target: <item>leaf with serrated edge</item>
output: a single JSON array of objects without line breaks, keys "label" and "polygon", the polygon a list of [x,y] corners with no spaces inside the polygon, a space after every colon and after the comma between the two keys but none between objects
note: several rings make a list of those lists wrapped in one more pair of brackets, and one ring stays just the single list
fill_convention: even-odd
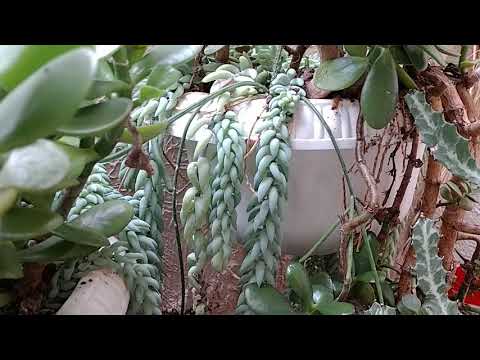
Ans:
[{"label": "leaf with serrated edge", "polygon": [[426,218],[420,218],[417,222],[413,229],[412,236],[412,244],[415,250],[416,256],[416,263],[415,268],[418,285],[425,295],[425,298],[422,307],[425,313],[435,315],[458,315],[459,313],[456,304],[448,299],[447,295],[446,278],[446,272],[443,267],[441,258],[438,255],[438,245],[439,237],[438,232],[434,226],[434,221]]},{"label": "leaf with serrated edge", "polygon": [[455,126],[445,121],[442,113],[433,111],[429,103],[427,103],[424,92],[416,91],[405,96],[406,103],[415,120],[415,124],[419,130],[422,137],[422,141],[431,149],[435,159],[441,163],[455,175],[480,186],[480,171],[470,153],[467,140],[458,133]]}]

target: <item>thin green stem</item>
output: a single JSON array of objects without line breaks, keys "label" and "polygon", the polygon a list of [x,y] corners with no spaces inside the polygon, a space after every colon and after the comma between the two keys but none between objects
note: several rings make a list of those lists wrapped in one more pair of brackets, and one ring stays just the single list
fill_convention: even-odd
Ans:
[{"label": "thin green stem", "polygon": [[[354,192],[353,188],[348,172],[346,165],[335,138],[328,124],[320,113],[312,103],[306,98],[302,96],[302,101],[304,101],[307,105],[315,114],[321,122],[328,134],[333,145],[338,158],[342,168],[343,174],[347,183],[348,188],[351,196],[354,197]],[[354,208],[356,208],[355,201],[353,198],[354,204]]]},{"label": "thin green stem", "polygon": [[461,50],[459,61],[458,65],[461,70],[462,73],[465,73],[466,71],[465,67],[462,68],[462,63],[464,63],[467,59],[467,57],[471,47],[471,45],[462,45]]},{"label": "thin green stem", "polygon": [[[331,234],[335,231],[340,224],[341,222],[341,218],[339,217],[335,223],[331,225],[329,229],[327,231],[312,247],[298,262],[302,263],[312,255],[315,251],[324,241],[328,239]],[[350,209],[351,205],[350,203],[350,207],[346,209],[343,215],[349,214],[348,213]]]},{"label": "thin green stem", "polygon": [[175,170],[174,175],[174,184],[172,204],[172,215],[174,223],[176,236],[176,242],[179,261],[180,272],[181,282],[181,309],[180,314],[183,315],[185,310],[185,279],[183,257],[179,227],[177,216],[177,183],[181,160],[183,150],[185,145],[186,137],[189,128],[194,119],[200,110],[198,107],[190,118],[185,127],[177,155]]},{"label": "thin green stem", "polygon": [[404,69],[403,67],[396,63],[397,74],[399,79],[402,83],[407,89],[414,89],[418,90],[418,87],[415,82],[410,76]]},{"label": "thin green stem", "polygon": [[375,283],[377,291],[380,304],[383,305],[384,303],[383,295],[380,283],[380,281],[376,267],[375,261],[373,257],[373,255],[370,244],[370,239],[367,233],[366,232],[365,227],[362,227],[362,234],[364,239],[364,243],[366,247],[368,255],[368,257],[371,269],[374,273]]}]

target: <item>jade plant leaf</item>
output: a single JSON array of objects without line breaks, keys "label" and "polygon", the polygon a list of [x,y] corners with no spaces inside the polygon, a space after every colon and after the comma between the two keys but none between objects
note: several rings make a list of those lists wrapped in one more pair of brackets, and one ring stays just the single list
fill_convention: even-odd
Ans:
[{"label": "jade plant leaf", "polygon": [[11,151],[6,162],[0,172],[0,188],[13,188],[22,191],[41,191],[49,189],[57,185],[63,181],[68,173],[71,165],[68,155],[58,145],[51,141],[40,139],[30,145],[15,149]]},{"label": "jade plant leaf", "polygon": [[119,125],[125,119],[132,109],[132,103],[130,99],[124,98],[113,98],[101,103],[84,107],[77,111],[77,112],[72,120],[60,126],[56,129],[57,132],[64,135],[79,136],[99,136]]},{"label": "jade plant leaf", "polygon": [[166,93],[166,89],[160,89],[153,86],[147,85],[145,85],[140,88],[140,101],[143,102],[150,99],[158,98],[162,96]]},{"label": "jade plant leaf", "polygon": [[380,54],[373,64],[368,74],[362,89],[360,102],[362,113],[367,124],[374,129],[382,129],[388,124],[393,117],[397,101],[398,93],[398,82],[395,63],[388,49],[382,48]]},{"label": "jade plant leaf", "polygon": [[105,96],[110,94],[128,89],[129,85],[127,83],[117,79],[112,80],[94,80],[91,85],[88,93],[86,97],[88,99],[94,99]]},{"label": "jade plant leaf", "polygon": [[476,166],[476,162],[471,155],[467,139],[466,139],[457,132],[455,125],[446,122],[442,113],[433,111],[431,105],[427,103],[424,92],[415,91],[405,96],[405,100],[418,128],[422,138],[422,142],[430,148],[435,159],[441,163],[452,173],[476,185],[480,185],[480,169]]},{"label": "jade plant leaf", "polygon": [[0,48],[0,84],[6,91],[11,91],[20,83],[41,67],[56,57],[76,48],[81,47],[85,45],[2,45]]},{"label": "jade plant leaf", "polygon": [[83,213],[72,221],[70,224],[81,227],[85,227],[98,232],[107,237],[120,233],[128,224],[134,215],[134,209],[128,202],[120,200],[112,200],[96,206]]},{"label": "jade plant leaf", "polygon": [[98,249],[99,248],[85,245],[81,245],[69,242],[58,236],[52,236],[47,239],[29,248],[18,251],[18,256],[22,262],[49,263],[58,261],[62,261],[73,258],[78,258],[86,256]]},{"label": "jade plant leaf", "polygon": [[344,47],[346,51],[350,56],[361,57],[365,57],[367,53],[368,48],[367,45],[344,45]]},{"label": "jade plant leaf", "polygon": [[0,241],[0,279],[18,279],[23,277],[23,268],[18,256],[17,251],[15,246],[12,242],[8,241]]},{"label": "jade plant leaf", "polygon": [[372,286],[368,283],[362,282],[357,282],[355,283],[354,283],[350,291],[351,296],[362,305],[371,305],[376,299],[375,291]]},{"label": "jade plant leaf", "polygon": [[247,304],[257,315],[280,315],[291,314],[292,311],[286,299],[274,288],[266,286],[260,288],[255,285],[249,285],[245,291],[245,296]]},{"label": "jade plant leaf", "polygon": [[97,247],[103,246],[107,246],[110,244],[106,236],[105,236],[99,232],[87,227],[82,227],[78,225],[71,223],[64,223],[59,227],[55,229],[52,233],[57,236],[61,237],[67,241],[82,245],[87,245]]},{"label": "jade plant leaf", "polygon": [[6,240],[15,241],[28,240],[49,233],[63,223],[63,218],[57,214],[44,209],[30,208],[13,208],[4,215],[0,220],[0,240]]},{"label": "jade plant leaf", "polygon": [[334,91],[345,89],[353,85],[357,81],[358,81],[368,68],[368,59],[364,57],[358,57],[350,56],[322,62],[316,70],[314,76],[314,82],[316,87],[327,90]]},{"label": "jade plant leaf", "polygon": [[152,86],[159,89],[166,89],[172,85],[176,82],[182,77],[182,73],[176,69],[172,66],[158,65],[152,71],[148,78],[147,85]]},{"label": "jade plant leaf", "polygon": [[320,303],[313,305],[314,309],[323,315],[352,315],[355,311],[354,307],[352,304],[344,302],[337,302],[333,301],[335,302]]},{"label": "jade plant leaf", "polygon": [[418,71],[422,71],[426,69],[428,65],[428,60],[426,54],[423,49],[415,45],[404,45],[403,47],[409,58],[412,64],[415,68]]},{"label": "jade plant leaf", "polygon": [[313,294],[312,293],[312,287],[310,281],[303,265],[297,262],[295,262],[288,265],[286,272],[286,278],[289,289],[290,288],[301,298],[304,306],[307,307],[311,303]]},{"label": "jade plant leaf", "polygon": [[0,104],[0,151],[4,152],[18,146],[22,146],[30,143],[35,140],[52,134],[59,125],[72,119],[75,112],[87,93],[93,79],[96,63],[94,52],[86,48],[80,48],[66,53],[54,59],[43,66],[22,82],[3,99]]},{"label": "jade plant leaf", "polygon": [[[165,122],[160,122],[150,125],[144,126],[137,128],[138,132],[142,138],[142,142],[144,143],[152,139],[165,132],[168,126],[168,123],[164,121]],[[133,144],[134,140],[131,132],[126,128],[121,135],[119,141],[120,142],[129,144]]]},{"label": "jade plant leaf", "polygon": [[226,46],[227,45],[207,45],[204,50],[204,53],[207,57],[208,56],[212,55],[220,50]]},{"label": "jade plant leaf", "polygon": [[154,66],[176,65],[187,61],[194,58],[201,50],[203,46],[201,45],[156,45],[139,61],[133,65],[130,72],[133,80],[136,83],[146,76]]},{"label": "jade plant leaf", "polygon": [[329,303],[333,301],[334,299],[332,290],[324,286],[320,285],[314,285],[312,286],[313,294],[312,299],[314,304],[320,304]]}]

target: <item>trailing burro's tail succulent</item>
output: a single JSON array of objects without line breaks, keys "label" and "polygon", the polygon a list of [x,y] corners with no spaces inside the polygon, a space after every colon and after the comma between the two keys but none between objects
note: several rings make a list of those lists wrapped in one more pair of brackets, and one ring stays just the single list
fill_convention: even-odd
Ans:
[{"label": "trailing burro's tail succulent", "polygon": [[232,251],[233,232],[236,228],[236,219],[237,221],[236,209],[241,199],[241,186],[244,176],[244,158],[246,148],[243,131],[237,120],[236,114],[232,111],[229,111],[224,114],[215,116],[213,130],[215,134],[217,143],[217,161],[212,173],[212,192],[211,209],[209,218],[211,233],[211,240],[207,248],[208,255],[212,257],[212,265],[216,271],[222,271],[228,262]]},{"label": "trailing burro's tail succulent", "polygon": [[255,130],[260,133],[258,149],[256,156],[256,172],[254,178],[254,186],[255,194],[247,209],[249,222],[244,246],[247,250],[247,254],[240,268],[241,282],[243,289],[237,302],[237,313],[246,314],[253,314],[245,297],[245,288],[252,283],[258,286],[275,286],[275,277],[278,261],[281,255],[280,236],[280,225],[282,217],[282,208],[287,198],[288,167],[291,156],[289,137],[288,124],[301,96],[305,96],[305,92],[302,88],[303,80],[296,77],[296,72],[291,69],[286,73],[281,73],[272,81],[269,91],[271,99],[268,105],[269,111],[262,117],[263,121]]}]

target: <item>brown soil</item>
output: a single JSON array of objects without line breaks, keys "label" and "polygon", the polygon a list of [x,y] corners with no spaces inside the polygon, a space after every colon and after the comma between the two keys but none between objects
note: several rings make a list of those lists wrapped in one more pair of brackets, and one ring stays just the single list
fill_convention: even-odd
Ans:
[{"label": "brown soil", "polygon": [[[241,246],[236,246],[233,250],[229,265],[222,273],[218,273],[208,266],[204,269],[203,278],[204,297],[202,302],[207,306],[206,314],[221,315],[232,314],[236,306],[237,299],[240,291],[237,272],[245,255]],[[179,265],[174,225],[172,219],[172,194],[166,194],[163,213],[164,217],[165,227],[163,240],[164,244],[163,265],[164,273],[162,299],[162,312],[169,314],[178,314],[180,310],[181,288]],[[165,143],[165,153],[169,160],[165,164],[168,174],[173,180],[174,170],[172,164],[176,158],[178,143],[174,138],[169,138]],[[183,194],[188,187],[186,179],[186,161],[183,161],[180,172],[184,176],[179,176],[177,186],[179,190],[177,198],[177,212],[181,207]],[[283,256],[278,270],[277,287],[280,291],[285,289],[284,271],[290,260],[290,256]],[[186,313],[193,305],[192,292],[187,285]],[[188,253],[185,244],[182,248],[185,270],[185,274],[187,274],[186,258]]]}]

